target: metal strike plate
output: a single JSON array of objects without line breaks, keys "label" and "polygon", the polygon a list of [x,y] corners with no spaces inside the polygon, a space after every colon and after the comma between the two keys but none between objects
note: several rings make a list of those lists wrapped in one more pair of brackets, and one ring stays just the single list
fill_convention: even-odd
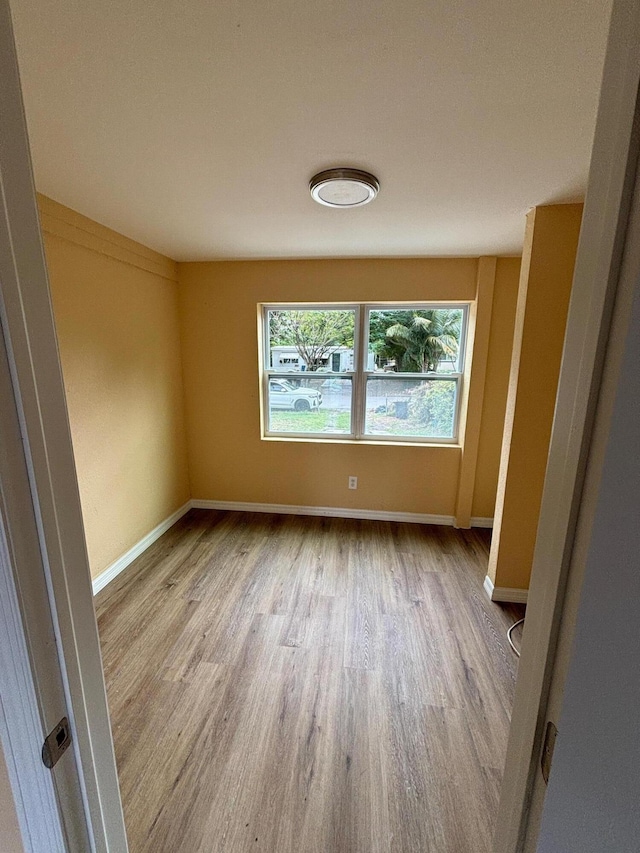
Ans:
[{"label": "metal strike plate", "polygon": [[549,721],[546,728],[545,737],[541,757],[541,768],[544,781],[548,784],[556,739],[558,734],[558,730],[554,723]]},{"label": "metal strike plate", "polygon": [[43,762],[47,768],[52,769],[71,743],[71,731],[67,717],[63,717],[60,721],[45,739],[42,749],[42,758]]}]

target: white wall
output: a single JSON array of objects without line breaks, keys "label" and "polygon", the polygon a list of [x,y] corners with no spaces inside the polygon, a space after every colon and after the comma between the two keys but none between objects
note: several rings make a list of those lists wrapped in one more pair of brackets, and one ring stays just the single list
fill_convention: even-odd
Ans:
[{"label": "white wall", "polygon": [[538,846],[538,853],[638,853],[640,849],[640,283],[636,281],[634,303],[606,451],[578,616],[550,782],[545,803]]}]

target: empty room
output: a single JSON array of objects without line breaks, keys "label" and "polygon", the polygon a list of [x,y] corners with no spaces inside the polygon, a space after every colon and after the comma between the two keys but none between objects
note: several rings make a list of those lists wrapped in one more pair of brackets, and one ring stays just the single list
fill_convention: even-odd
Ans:
[{"label": "empty room", "polygon": [[88,2],[13,0],[11,9],[50,295],[65,393],[124,825],[130,853],[370,853],[492,853],[590,160],[611,7],[591,0],[520,3],[322,3]]}]

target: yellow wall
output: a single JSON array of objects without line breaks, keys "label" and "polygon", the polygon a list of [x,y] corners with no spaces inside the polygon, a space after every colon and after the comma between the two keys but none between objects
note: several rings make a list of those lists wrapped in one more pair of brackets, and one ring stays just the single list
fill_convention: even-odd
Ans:
[{"label": "yellow wall", "polygon": [[[474,300],[478,259],[460,259],[376,260],[325,260],[193,263],[180,264],[181,315],[191,495],[199,499],[341,507],[454,516],[461,456],[460,447],[410,446],[260,440],[256,305],[261,302],[435,300]],[[489,409],[484,413],[473,514],[492,516],[501,433],[494,430],[504,415],[519,259],[498,259],[494,294],[495,326],[492,322],[486,398]],[[349,474],[359,478],[357,491],[346,488]]]},{"label": "yellow wall", "polygon": [[510,377],[504,441],[501,458],[494,532],[489,565],[489,576],[498,588],[528,589],[553,419],[566,322],[582,214],[582,204],[544,206],[533,209],[527,219],[516,319],[516,329]]},{"label": "yellow wall", "polygon": [[39,202],[79,483],[91,570],[94,577],[183,504],[190,497],[186,457],[178,309],[177,265],[170,260],[42,196]]},{"label": "yellow wall", "polygon": [[0,852],[5,853],[23,853],[24,849],[21,838],[16,808],[6,766],[2,745],[0,742]]},{"label": "yellow wall", "polygon": [[493,517],[496,499],[497,473],[499,469],[507,392],[508,388],[516,306],[517,302],[520,265],[520,258],[503,258],[498,261],[493,299],[491,328],[484,395],[484,403],[480,433],[472,515],[482,517]]}]

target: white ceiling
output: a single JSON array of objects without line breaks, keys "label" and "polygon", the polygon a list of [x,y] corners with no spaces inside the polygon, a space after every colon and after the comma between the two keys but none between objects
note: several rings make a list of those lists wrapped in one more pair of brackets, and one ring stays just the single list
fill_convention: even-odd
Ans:
[{"label": "white ceiling", "polygon": [[[265,0],[15,0],[12,4],[38,189],[57,200],[178,260],[232,258],[510,254],[521,250],[525,210],[536,204],[579,200],[585,188],[610,7],[607,0]],[[382,187],[376,202],[355,210],[333,210],[313,203],[307,189],[309,178],[320,169],[343,165],[364,168],[378,175]]]}]

